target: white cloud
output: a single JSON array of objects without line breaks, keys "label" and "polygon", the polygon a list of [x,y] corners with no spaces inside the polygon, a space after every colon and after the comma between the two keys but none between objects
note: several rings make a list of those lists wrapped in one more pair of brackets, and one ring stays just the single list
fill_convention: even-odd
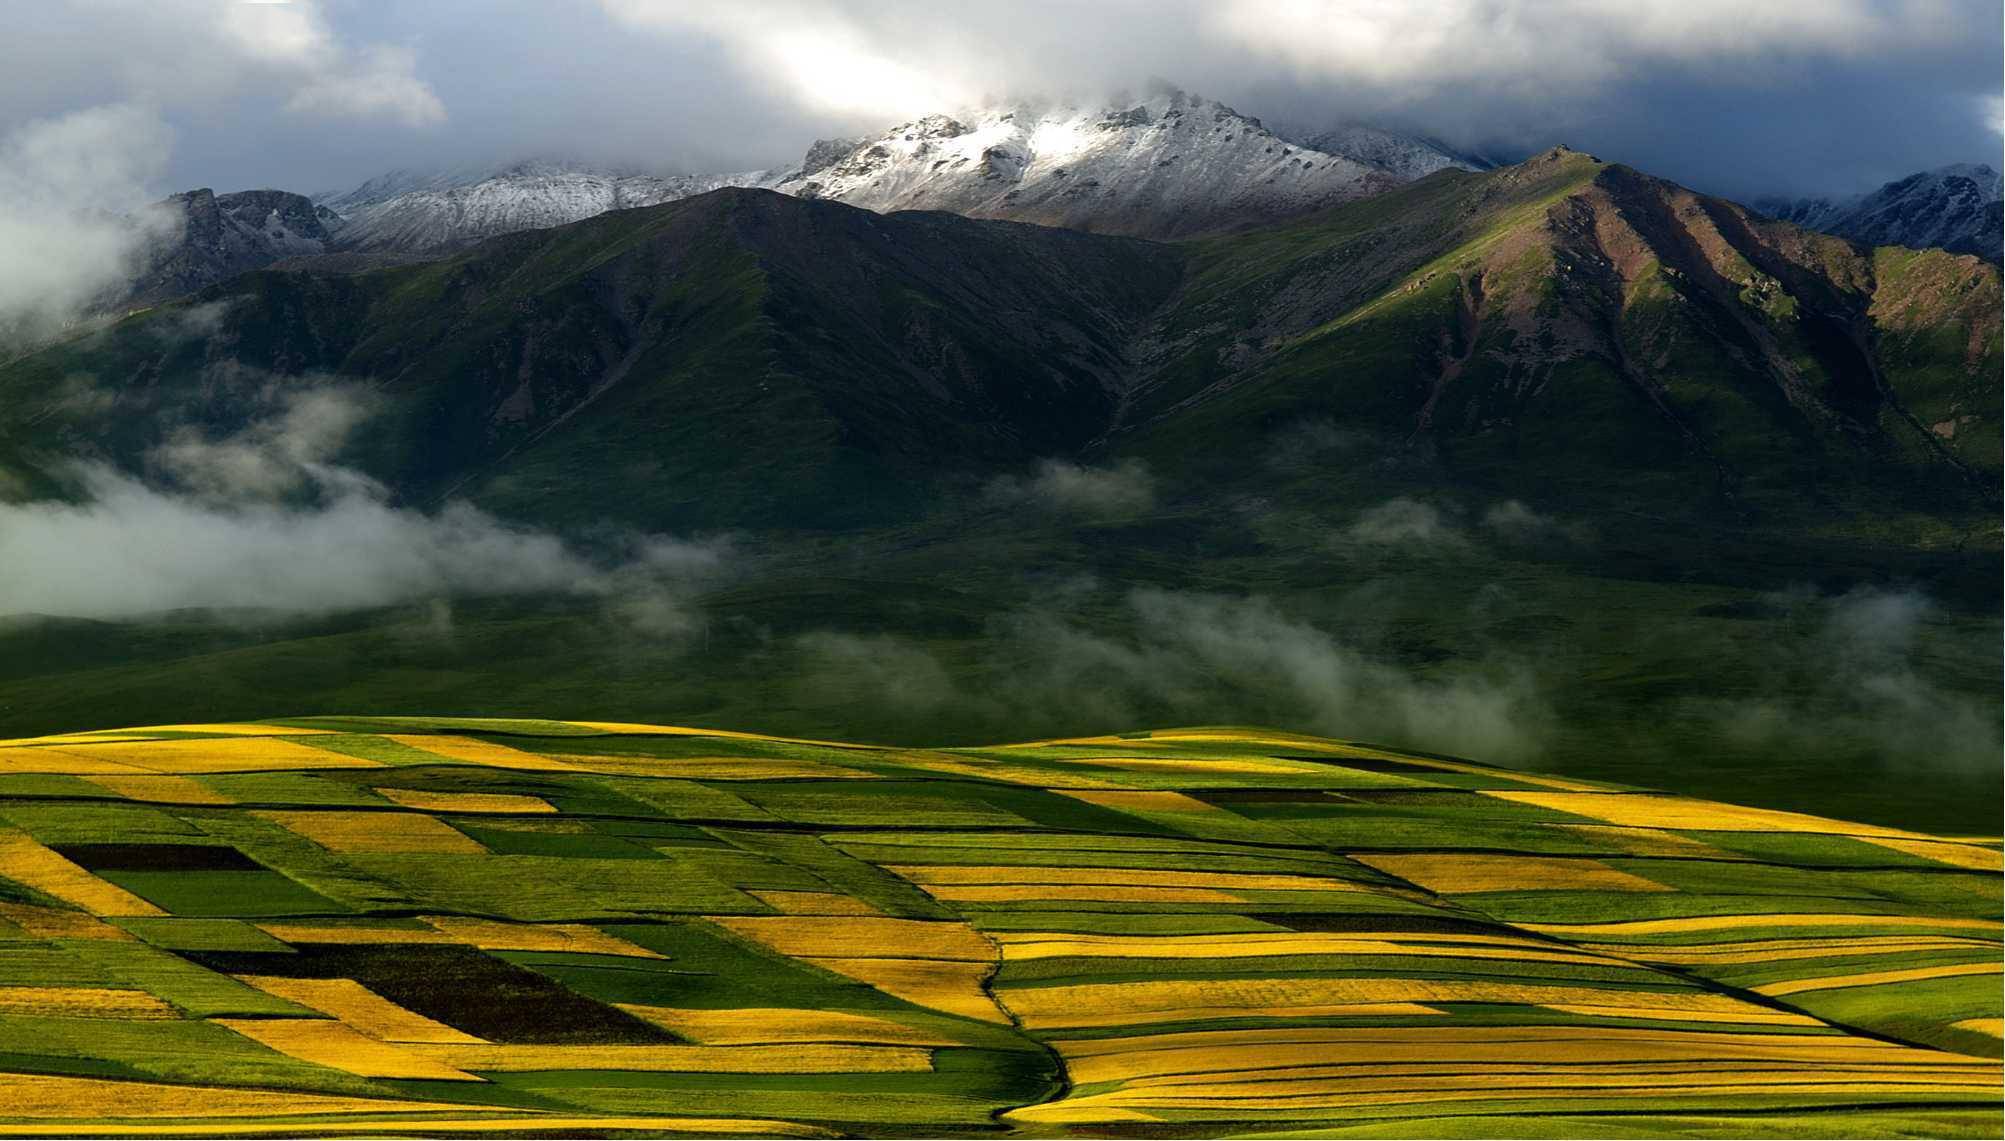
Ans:
[{"label": "white cloud", "polygon": [[1147,466],[1139,460],[1125,459],[1109,467],[1094,468],[1054,459],[1040,460],[1030,478],[1000,477],[991,482],[986,492],[991,501],[1002,504],[1026,504],[1057,513],[1099,517],[1117,517],[1137,514],[1152,509],[1156,500],[1155,481]]},{"label": "white cloud", "polygon": [[111,105],[28,123],[0,137],[0,339],[44,336],[124,280],[147,242],[166,232],[172,220],[159,213],[126,214],[142,204],[166,165],[172,133],[152,110],[132,105]]},{"label": "white cloud", "polygon": [[458,595],[557,593],[596,598],[623,631],[656,640],[681,640],[703,628],[690,599],[697,585],[724,571],[732,553],[727,542],[648,535],[607,536],[590,554],[551,532],[510,524],[460,501],[431,512],[393,505],[379,482],[332,461],[375,408],[367,389],[332,378],[266,378],[265,413],[227,437],[179,431],[147,458],[165,487],[101,465],[81,464],[72,469],[82,493],[77,500],[0,503],[0,614],[35,613],[90,617],[126,617],[184,608],[331,612]]},{"label": "white cloud", "polygon": [[325,116],[361,118],[379,117],[392,119],[415,128],[443,123],[447,117],[443,103],[415,73],[416,56],[408,50],[388,45],[374,45],[360,52],[349,69],[320,72],[296,91],[286,105],[289,110]]},{"label": "white cloud", "polygon": [[187,109],[217,113],[239,100],[266,100],[295,114],[386,121],[412,127],[430,126],[445,119],[443,102],[417,74],[415,54],[405,46],[344,37],[320,0],[271,3],[236,0],[70,0],[47,11],[9,11],[9,36],[0,38],[0,116],[12,105],[47,101],[68,92],[88,92],[90,101],[137,100],[166,110]]},{"label": "white cloud", "polygon": [[[669,32],[697,32],[721,42],[750,72],[786,84],[803,105],[820,111],[893,117],[962,104],[971,94],[953,57],[928,59],[927,44],[938,50],[939,14],[928,18],[919,10],[896,5],[848,5],[789,0],[603,0],[614,19]],[[892,28],[870,26],[885,12],[921,19]]]},{"label": "white cloud", "polygon": [[1685,63],[1744,61],[1771,55],[1854,54],[1927,35],[1930,26],[1914,14],[1938,6],[1932,3],[1880,4],[1857,0],[1826,0],[1813,4],[1750,4],[1740,0],[1634,0],[1616,5],[1596,0],[1232,0],[1208,8],[1207,27],[1256,54],[1284,62],[1305,75],[1412,88],[1481,80],[1540,85],[1586,84],[1616,77],[1637,62],[1672,60]]}]

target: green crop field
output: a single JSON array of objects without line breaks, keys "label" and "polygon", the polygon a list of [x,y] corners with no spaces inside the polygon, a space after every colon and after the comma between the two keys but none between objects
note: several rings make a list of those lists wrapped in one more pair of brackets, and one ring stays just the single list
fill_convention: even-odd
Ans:
[{"label": "green crop field", "polygon": [[648,725],[422,718],[324,718],[254,724],[162,726],[0,742],[0,1134],[1064,1135],[1105,1136],[1998,1136],[2000,1132],[2000,848],[1996,838],[1931,835],[1249,728],[1197,728],[980,748],[900,749]]}]

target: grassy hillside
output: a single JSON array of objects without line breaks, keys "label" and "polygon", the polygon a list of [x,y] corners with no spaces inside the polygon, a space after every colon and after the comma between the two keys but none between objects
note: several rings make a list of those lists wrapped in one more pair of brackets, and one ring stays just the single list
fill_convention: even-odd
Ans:
[{"label": "grassy hillside", "polygon": [[0,742],[0,1119],[9,1129],[92,1133],[611,1132],[681,1135],[1235,1134],[1327,1128],[1330,1136],[1971,1136],[1999,1130],[1998,843],[1759,810],[1270,731],[1213,727],[953,750],[879,747],[632,724],[411,717],[165,726]]}]

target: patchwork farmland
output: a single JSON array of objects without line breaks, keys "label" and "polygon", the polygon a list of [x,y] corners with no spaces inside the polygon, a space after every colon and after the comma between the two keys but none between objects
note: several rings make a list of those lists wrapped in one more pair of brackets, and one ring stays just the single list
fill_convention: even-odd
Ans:
[{"label": "patchwork farmland", "polygon": [[545,721],[323,718],[264,724],[165,726],[0,742],[0,1134],[1122,1135],[1527,1136],[1998,1136],[2000,1122],[2000,849],[1995,838],[1944,837],[1670,796],[1289,734],[1226,727],[942,751],[859,746],[657,726]]}]

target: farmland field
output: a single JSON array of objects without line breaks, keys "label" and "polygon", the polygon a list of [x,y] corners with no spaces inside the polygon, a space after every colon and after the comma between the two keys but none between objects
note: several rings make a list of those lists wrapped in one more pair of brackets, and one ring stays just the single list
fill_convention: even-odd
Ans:
[{"label": "farmland field", "polygon": [[1349,1136],[1999,1136],[2000,1130],[2000,844],[1703,801],[1261,729],[1199,728],[977,748],[893,748],[623,723],[312,717],[264,724],[160,726],[0,742],[0,1134],[836,1135]]}]

